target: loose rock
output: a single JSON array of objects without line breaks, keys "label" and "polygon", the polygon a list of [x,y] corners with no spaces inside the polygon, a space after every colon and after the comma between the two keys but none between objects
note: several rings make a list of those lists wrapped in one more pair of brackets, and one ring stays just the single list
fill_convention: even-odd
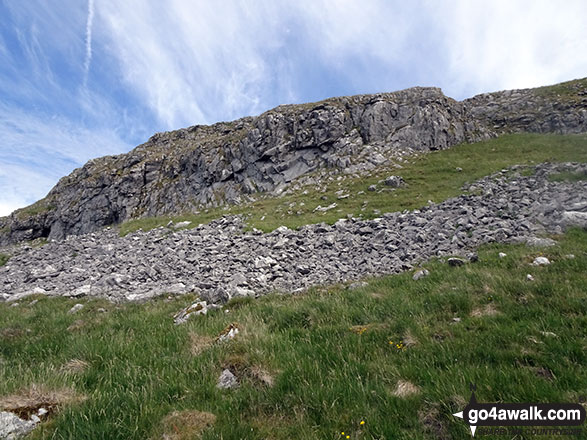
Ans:
[{"label": "loose rock", "polygon": [[220,376],[218,380],[217,387],[221,389],[231,389],[239,386],[238,380],[234,374],[228,369],[224,369]]},{"label": "loose rock", "polygon": [[460,258],[452,257],[448,259],[447,262],[449,266],[454,267],[462,266],[465,264],[465,260],[464,260]]},{"label": "loose rock", "polygon": [[74,314],[78,312],[79,311],[84,308],[84,305],[79,303],[77,304],[75,304],[68,312],[68,314]]},{"label": "loose rock", "polygon": [[429,275],[429,271],[426,269],[421,269],[423,270],[418,270],[413,276],[413,280],[417,281],[418,280]]},{"label": "loose rock", "polygon": [[35,428],[36,424],[35,422],[21,419],[15,414],[8,412],[0,412],[0,439],[5,440],[17,440],[22,438],[31,432]]},{"label": "loose rock", "polygon": [[533,265],[537,266],[548,265],[551,263],[549,259],[545,257],[536,257],[533,262]]},{"label": "loose rock", "polygon": [[0,300],[16,303],[42,288],[48,296],[87,295],[106,298],[112,301],[145,301],[160,295],[195,293],[210,307],[214,304],[222,304],[236,296],[258,296],[275,290],[289,292],[318,285],[350,282],[374,275],[390,274],[408,270],[433,257],[446,258],[452,255],[465,255],[482,244],[496,242],[517,243],[564,227],[562,213],[572,209],[577,210],[587,203],[587,182],[552,182],[547,178],[552,173],[579,172],[585,164],[538,164],[534,176],[526,177],[500,173],[481,179],[463,189],[470,193],[418,210],[386,213],[374,220],[362,220],[350,217],[330,225],[325,224],[307,225],[295,230],[284,228],[268,233],[246,230],[242,217],[225,217],[191,229],[183,229],[170,234],[167,228],[158,228],[148,232],[138,231],[121,239],[115,230],[109,229],[50,242],[39,248],[14,247],[4,253],[11,254],[10,264],[0,267]]},{"label": "loose rock", "polygon": [[556,241],[548,238],[531,237],[526,240],[526,244],[530,246],[537,247],[549,247],[554,246],[558,243]]},{"label": "loose rock", "polygon": [[177,325],[185,323],[191,316],[206,315],[209,309],[206,301],[200,301],[194,303],[186,308],[178,312],[174,317],[174,323]]},{"label": "loose rock", "polygon": [[397,176],[393,175],[388,177],[384,180],[384,184],[393,188],[398,188],[406,185],[404,180],[401,176]]}]

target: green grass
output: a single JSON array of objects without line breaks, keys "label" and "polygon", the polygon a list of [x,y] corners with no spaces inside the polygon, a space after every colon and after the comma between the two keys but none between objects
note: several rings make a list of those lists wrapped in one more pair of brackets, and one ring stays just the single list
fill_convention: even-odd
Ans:
[{"label": "green grass", "polygon": [[583,181],[587,180],[587,172],[575,172],[577,173],[569,172],[562,172],[560,173],[553,174],[549,176],[549,180],[557,182],[576,182]]},{"label": "green grass", "polygon": [[534,89],[534,92],[538,95],[547,98],[556,98],[571,101],[582,101],[587,96],[578,94],[578,92],[583,92],[587,90],[587,78],[583,78],[569,81],[549,86],[541,87]]},{"label": "green grass", "polygon": [[[51,388],[71,387],[88,398],[84,402],[64,408],[56,417],[32,434],[31,439],[147,439],[159,433],[163,417],[175,410],[200,410],[217,415],[216,423],[202,435],[204,439],[340,439],[343,431],[353,439],[471,439],[466,425],[450,415],[463,409],[470,396],[469,381],[477,385],[477,398],[483,402],[576,402],[587,395],[587,296],[587,230],[571,230],[553,248],[539,249],[516,245],[490,245],[479,250],[480,261],[454,269],[439,261],[426,264],[431,276],[413,282],[410,273],[372,279],[366,287],[350,291],[342,286],[317,288],[296,296],[272,295],[255,300],[238,300],[228,305],[229,313],[218,310],[175,327],[172,315],[195,298],[187,297],[138,304],[115,305],[99,300],[80,300],[86,307],[73,316],[66,313],[76,301],[64,298],[23,299],[18,307],[0,303],[0,397],[38,383]],[[232,342],[214,345],[196,356],[191,353],[192,340],[216,337],[229,323],[236,323],[242,331]],[[243,377],[240,389],[220,391],[214,385],[224,366],[231,366]],[[404,399],[393,394],[398,380],[410,381],[420,392]],[[73,358],[89,363],[85,372],[65,373],[61,367]],[[263,385],[254,372],[262,368],[274,377],[274,386]],[[528,264],[541,253],[553,261],[549,267],[535,267]],[[411,340],[416,343],[401,350],[394,344]],[[534,276],[534,282],[525,280],[528,273]]]},{"label": "green grass", "polygon": [[10,258],[10,256],[5,254],[0,254],[0,267],[5,265],[8,261]]},{"label": "green grass", "polygon": [[[529,165],[547,161],[554,162],[572,161],[587,162],[587,135],[556,135],[514,134],[483,142],[459,145],[447,150],[434,152],[414,158],[403,169],[376,173],[371,178],[329,182],[325,192],[318,192],[312,188],[307,188],[308,192],[260,200],[254,203],[235,206],[228,211],[222,208],[212,209],[199,215],[185,215],[173,219],[178,221],[189,220],[196,226],[228,213],[246,215],[249,226],[268,232],[282,225],[294,228],[307,224],[325,222],[331,224],[351,213],[355,217],[372,218],[378,216],[377,212],[384,213],[424,207],[430,199],[437,203],[462,193],[462,186],[499,170],[516,164]],[[135,219],[121,225],[120,231],[123,236],[139,229],[147,230],[168,224],[170,217]],[[366,188],[391,174],[401,175],[409,185],[405,188],[392,191],[371,192]],[[336,202],[338,207],[324,213],[313,211],[318,205],[326,206]],[[350,197],[339,200],[336,192],[341,190]]]},{"label": "green grass", "polygon": [[15,211],[14,213],[20,220],[30,217],[49,212],[56,208],[46,199],[41,199],[33,204]]}]

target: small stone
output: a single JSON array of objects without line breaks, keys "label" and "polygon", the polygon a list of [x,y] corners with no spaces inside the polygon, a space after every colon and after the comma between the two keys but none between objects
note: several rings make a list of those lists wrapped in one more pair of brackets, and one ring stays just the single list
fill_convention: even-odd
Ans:
[{"label": "small stone", "polygon": [[217,388],[224,389],[231,389],[239,386],[238,381],[235,375],[228,369],[224,369],[221,374],[218,380],[217,384]]},{"label": "small stone", "polygon": [[79,303],[77,304],[75,304],[68,312],[68,314],[74,314],[83,309],[84,305]]},{"label": "small stone", "polygon": [[447,262],[449,266],[454,267],[462,266],[465,264],[465,260],[455,257],[450,257],[452,258],[448,258]]},{"label": "small stone", "polygon": [[323,207],[320,205],[319,205],[315,208],[313,212],[319,211],[320,212],[324,212],[328,211],[337,207],[337,205],[336,203],[332,203],[332,204],[325,207]]},{"label": "small stone", "polygon": [[461,172],[464,170],[460,167],[457,167],[455,168],[457,172]]},{"label": "small stone", "polygon": [[501,252],[498,254],[499,258],[504,258],[508,255],[506,253],[502,252]]},{"label": "small stone", "polygon": [[526,279],[529,281],[534,281],[534,277],[530,274],[527,274]]},{"label": "small stone", "polygon": [[245,287],[237,286],[233,288],[233,292],[232,297],[254,297],[255,295],[255,291],[247,288]]},{"label": "small stone", "polygon": [[297,270],[300,274],[305,275],[309,274],[311,271],[311,270],[308,266],[302,265],[301,265],[297,267]]},{"label": "small stone", "polygon": [[403,178],[399,176],[398,176],[393,175],[388,177],[384,180],[384,184],[387,186],[393,187],[394,188],[398,188],[405,185],[405,182]]},{"label": "small stone", "polygon": [[216,340],[218,341],[216,342],[225,342],[233,339],[239,334],[239,330],[236,324],[229,324],[219,335]]},{"label": "small stone", "polygon": [[88,295],[91,291],[91,286],[90,284],[86,284],[79,287],[70,292],[66,292],[63,296],[76,297],[82,297]]},{"label": "small stone", "polygon": [[461,318],[459,317],[455,317],[451,319],[453,320],[451,321],[456,322],[461,322]]},{"label": "small stone", "polygon": [[377,190],[377,186],[373,184],[374,185],[371,185],[368,187],[368,191],[372,191],[373,192]]},{"label": "small stone", "polygon": [[421,269],[423,270],[418,270],[413,276],[413,280],[417,281],[418,280],[429,275],[429,271],[426,269]]},{"label": "small stone", "polygon": [[368,286],[368,283],[364,281],[357,281],[355,282],[354,282],[348,286],[348,289],[351,290],[362,288]]},{"label": "small stone", "polygon": [[575,259],[575,255],[573,254],[566,254],[565,257],[567,259]]},{"label": "small stone", "polygon": [[551,263],[549,259],[545,257],[536,257],[533,262],[532,264],[536,266],[539,266],[548,265]]},{"label": "small stone", "polygon": [[173,225],[173,228],[177,230],[178,229],[185,228],[189,226],[193,222],[189,221],[184,221],[177,223]]},{"label": "small stone", "polygon": [[206,301],[200,301],[194,303],[188,307],[180,311],[174,315],[174,323],[177,325],[185,323],[191,316],[206,315],[209,308]]}]

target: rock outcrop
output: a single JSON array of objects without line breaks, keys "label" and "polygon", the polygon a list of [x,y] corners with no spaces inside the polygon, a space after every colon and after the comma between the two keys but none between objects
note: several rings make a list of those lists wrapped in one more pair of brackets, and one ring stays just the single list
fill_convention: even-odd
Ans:
[{"label": "rock outcrop", "polygon": [[126,154],[95,159],[60,180],[45,199],[0,219],[0,245],[43,237],[61,239],[69,235],[83,234],[133,218],[181,213],[226,203],[237,203],[252,193],[280,190],[298,178],[320,168],[329,167],[351,173],[377,166],[409,152],[444,149],[459,143],[478,141],[505,133],[518,131],[568,133],[587,132],[587,79],[546,88],[509,91],[481,95],[461,102],[448,98],[437,88],[414,88],[393,93],[334,98],[317,103],[280,106],[259,116],[243,118],[233,122],[193,127],[154,135],[149,141]]},{"label": "rock outcrop", "polygon": [[113,228],[48,243],[38,249],[24,244],[15,248],[12,258],[0,270],[0,300],[14,301],[31,294],[40,294],[75,297],[92,296],[106,297],[113,301],[144,300],[166,293],[182,294],[195,291],[205,303],[186,310],[186,314],[203,312],[205,304],[221,304],[234,297],[259,295],[276,290],[290,292],[316,285],[355,280],[365,276],[395,273],[408,270],[433,256],[466,256],[484,242],[524,242],[543,232],[558,232],[571,225],[568,212],[587,214],[587,182],[550,182],[549,173],[568,172],[587,172],[586,164],[544,164],[536,167],[536,175],[523,177],[526,168],[515,167],[480,180],[467,188],[473,194],[460,196],[416,211],[388,213],[375,220],[343,219],[331,226],[324,224],[308,225],[294,231],[284,227],[267,234],[256,231],[243,232],[243,223],[239,217],[226,217],[193,229],[176,231],[170,228],[160,228],[147,232],[138,231],[121,239]]}]

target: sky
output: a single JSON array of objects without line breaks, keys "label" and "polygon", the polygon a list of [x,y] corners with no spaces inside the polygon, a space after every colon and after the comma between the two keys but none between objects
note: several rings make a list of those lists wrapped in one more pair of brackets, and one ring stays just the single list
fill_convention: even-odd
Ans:
[{"label": "sky", "polygon": [[394,91],[415,86],[440,86],[447,95],[460,100],[483,92],[545,85],[587,76],[587,2],[583,0],[489,0],[239,0],[0,0],[0,216],[43,198],[58,180],[93,157],[128,152],[157,132],[255,115],[281,104],[318,101],[333,96]]}]

